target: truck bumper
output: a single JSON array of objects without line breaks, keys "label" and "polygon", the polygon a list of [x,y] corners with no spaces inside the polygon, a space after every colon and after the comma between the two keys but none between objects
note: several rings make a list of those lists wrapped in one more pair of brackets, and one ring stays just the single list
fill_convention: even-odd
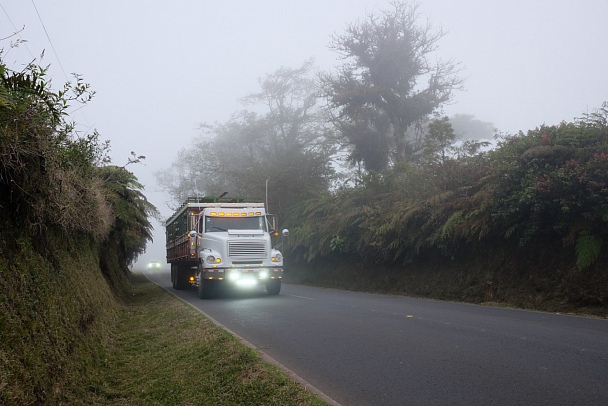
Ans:
[{"label": "truck bumper", "polygon": [[207,280],[221,280],[236,281],[242,279],[253,279],[259,281],[278,279],[283,279],[283,268],[271,267],[268,268],[257,268],[253,269],[249,268],[230,268],[226,269],[218,268],[207,268],[203,270],[203,278]]}]

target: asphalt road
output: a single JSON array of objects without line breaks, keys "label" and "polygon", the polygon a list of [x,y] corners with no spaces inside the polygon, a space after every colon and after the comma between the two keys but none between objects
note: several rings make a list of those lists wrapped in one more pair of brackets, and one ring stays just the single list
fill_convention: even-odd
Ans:
[{"label": "asphalt road", "polygon": [[147,274],[151,280],[174,293],[285,366],[339,404],[347,406],[370,405],[608,405],[608,320],[380,295],[350,292],[284,284],[280,296],[266,296],[262,289],[239,294],[228,294],[212,300],[199,300],[195,291],[174,291],[170,286],[169,273]]}]

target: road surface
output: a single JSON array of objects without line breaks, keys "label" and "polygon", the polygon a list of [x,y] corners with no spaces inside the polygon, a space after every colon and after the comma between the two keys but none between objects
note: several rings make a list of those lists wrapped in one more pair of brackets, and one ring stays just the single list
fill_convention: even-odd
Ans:
[{"label": "road surface", "polygon": [[169,273],[146,273],[150,279],[191,304],[280,363],[338,403],[345,406],[374,405],[608,405],[608,320],[381,295],[360,293],[284,284],[280,296],[266,296],[263,289],[237,294],[226,294],[212,300],[199,300],[195,291],[176,291],[171,288]]}]

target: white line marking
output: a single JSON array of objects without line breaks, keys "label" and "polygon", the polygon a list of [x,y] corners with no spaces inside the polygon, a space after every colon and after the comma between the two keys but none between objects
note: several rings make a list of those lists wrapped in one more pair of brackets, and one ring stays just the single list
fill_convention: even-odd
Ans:
[{"label": "white line marking", "polygon": [[314,300],[314,298],[312,298],[300,296],[288,294],[282,294],[285,296],[289,296],[303,299],[310,300]]}]

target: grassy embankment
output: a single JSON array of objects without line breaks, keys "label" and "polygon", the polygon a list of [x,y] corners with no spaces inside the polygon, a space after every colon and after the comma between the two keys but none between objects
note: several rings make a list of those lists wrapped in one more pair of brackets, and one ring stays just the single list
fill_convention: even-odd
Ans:
[{"label": "grassy embankment", "polygon": [[42,247],[22,233],[4,234],[0,238],[0,394],[0,405],[302,405],[320,405],[325,403],[293,381],[282,371],[262,361],[259,355],[196,311],[140,276],[135,275],[119,288],[116,279],[110,282],[101,275],[97,247],[85,239],[79,240],[60,235],[49,236],[50,245]]}]

